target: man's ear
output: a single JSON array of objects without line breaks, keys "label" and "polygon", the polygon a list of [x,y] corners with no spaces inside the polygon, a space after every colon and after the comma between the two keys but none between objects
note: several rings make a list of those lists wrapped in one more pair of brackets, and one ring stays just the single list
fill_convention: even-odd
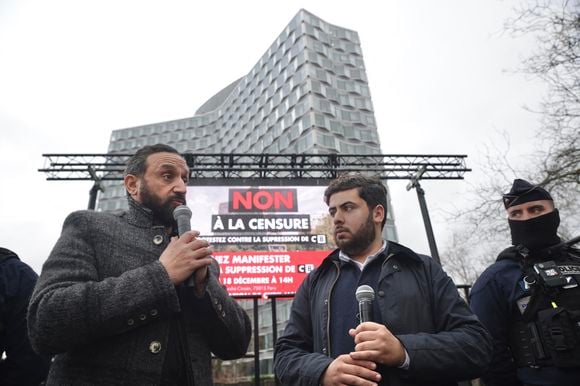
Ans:
[{"label": "man's ear", "polygon": [[124,184],[127,191],[132,198],[135,198],[139,191],[140,185],[140,179],[136,176],[131,174],[127,174],[124,178]]},{"label": "man's ear", "polygon": [[385,208],[382,206],[384,205],[376,205],[374,209],[373,210],[373,219],[375,222],[382,223],[383,220],[385,216]]}]

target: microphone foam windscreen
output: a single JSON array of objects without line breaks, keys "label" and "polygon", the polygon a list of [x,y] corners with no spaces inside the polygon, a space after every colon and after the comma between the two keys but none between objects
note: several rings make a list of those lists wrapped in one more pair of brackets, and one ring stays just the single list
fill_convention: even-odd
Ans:
[{"label": "microphone foam windscreen", "polygon": [[357,300],[357,301],[361,302],[362,301],[373,301],[375,296],[373,288],[367,285],[362,285],[357,288],[355,295]]},{"label": "microphone foam windscreen", "polygon": [[174,219],[177,221],[179,217],[183,216],[189,219],[192,217],[192,213],[190,209],[185,205],[179,205],[174,209],[173,214]]}]

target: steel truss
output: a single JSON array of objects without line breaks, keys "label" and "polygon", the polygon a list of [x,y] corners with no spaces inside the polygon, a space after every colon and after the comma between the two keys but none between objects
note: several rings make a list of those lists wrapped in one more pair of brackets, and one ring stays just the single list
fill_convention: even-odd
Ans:
[{"label": "steel truss", "polygon": [[[394,179],[410,180],[407,190],[416,188],[432,256],[436,261],[440,262],[425,200],[425,194],[420,184],[419,180],[462,179],[465,173],[471,171],[465,164],[466,155],[353,155],[319,154],[204,154],[184,153],[183,155],[190,169],[190,185],[216,185],[249,184],[256,181],[261,185],[284,185],[289,181],[294,184],[315,185],[325,184],[330,180],[345,172],[361,172],[376,175],[385,180]],[[94,184],[90,192],[88,209],[95,209],[98,190],[103,191],[102,180],[122,180],[126,161],[134,154],[123,153],[121,154],[44,154],[46,166],[38,171],[46,173],[47,180],[93,180]]]},{"label": "steel truss", "polygon": [[[389,154],[367,155],[310,154],[211,154],[185,153],[184,156],[190,169],[190,179],[199,182],[211,182],[219,185],[223,180],[238,179],[252,180],[259,179],[267,180],[272,179],[314,180],[330,180],[345,172],[363,172],[377,175],[382,179],[414,179],[418,170],[425,169],[420,179],[462,179],[465,173],[471,171],[465,164],[466,155],[431,155]],[[134,154],[123,153],[121,154],[44,154],[45,166],[38,171],[45,173],[47,180],[121,180],[127,159]]]}]

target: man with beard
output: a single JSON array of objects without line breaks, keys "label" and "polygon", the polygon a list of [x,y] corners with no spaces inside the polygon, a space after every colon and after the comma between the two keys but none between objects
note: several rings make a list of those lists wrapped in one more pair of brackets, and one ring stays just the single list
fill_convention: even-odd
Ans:
[{"label": "man with beard", "polygon": [[521,385],[580,385],[580,252],[558,238],[559,214],[548,191],[521,179],[515,179],[509,193],[503,195],[503,202],[506,209],[513,245],[500,253],[495,262],[483,272],[474,285],[470,296],[472,309],[479,317],[493,337],[494,353],[489,371],[482,377],[486,386]]},{"label": "man with beard", "polygon": [[[85,211],[74,212],[66,219],[59,239],[44,265],[30,303],[28,316],[30,341],[37,352],[55,355],[46,385],[212,385],[211,352],[223,359],[238,358],[245,354],[251,335],[250,320],[245,312],[218,281],[219,269],[207,242],[198,238],[199,232],[189,231],[176,238],[176,227],[172,214],[175,207],[184,203],[189,172],[186,162],[172,147],[160,144],[141,148],[128,162],[124,178],[130,209],[118,213]],[[184,283],[193,275],[195,283],[190,287]]]},{"label": "man with beard", "polygon": [[[330,183],[325,192],[325,201],[329,207],[335,241],[338,248],[325,259],[320,266],[306,277],[295,296],[289,320],[284,332],[277,342],[275,354],[275,374],[284,385],[392,385],[453,385],[459,380],[475,378],[485,369],[491,356],[491,338],[461,297],[452,281],[435,261],[394,242],[383,240],[381,234],[386,221],[387,191],[379,179],[358,174],[345,174]],[[355,292],[360,285],[370,285],[376,295],[372,304],[373,320],[360,322]]]}]

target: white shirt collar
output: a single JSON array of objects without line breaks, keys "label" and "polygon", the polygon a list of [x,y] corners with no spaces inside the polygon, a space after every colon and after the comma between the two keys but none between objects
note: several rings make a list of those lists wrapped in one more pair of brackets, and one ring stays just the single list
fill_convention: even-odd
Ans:
[{"label": "white shirt collar", "polygon": [[377,258],[378,255],[385,250],[387,246],[387,241],[383,240],[381,247],[374,253],[366,257],[366,259],[362,263],[358,261],[353,259],[341,250],[339,252],[339,259],[345,262],[351,262],[355,264],[362,271],[365,266]]}]

